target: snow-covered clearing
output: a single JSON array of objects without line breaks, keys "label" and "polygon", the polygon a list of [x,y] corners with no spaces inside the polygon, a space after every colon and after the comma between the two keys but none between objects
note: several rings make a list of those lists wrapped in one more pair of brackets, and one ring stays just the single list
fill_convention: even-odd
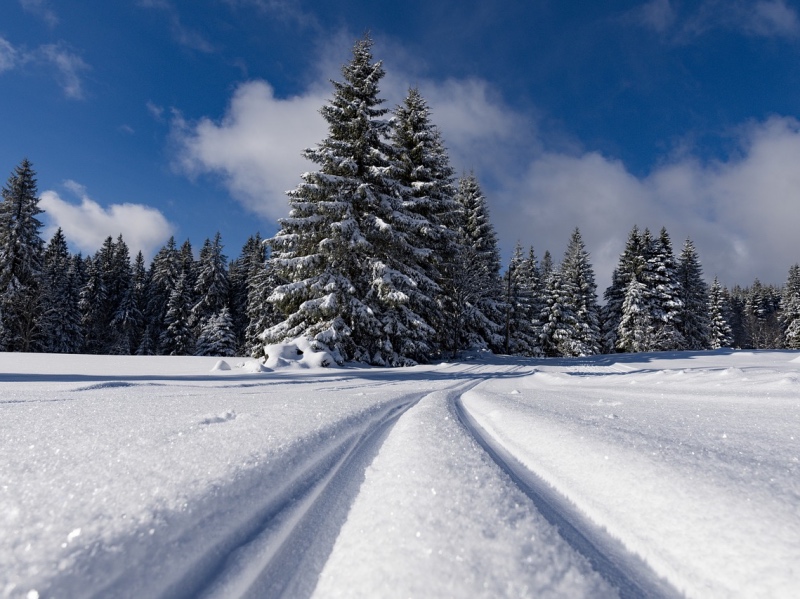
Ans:
[{"label": "snow-covered clearing", "polygon": [[405,369],[265,368],[251,361],[192,358],[0,354],[0,597],[412,597],[595,597],[649,595],[704,597],[795,597],[800,589],[800,352],[711,352],[606,356],[569,360],[486,359]]}]

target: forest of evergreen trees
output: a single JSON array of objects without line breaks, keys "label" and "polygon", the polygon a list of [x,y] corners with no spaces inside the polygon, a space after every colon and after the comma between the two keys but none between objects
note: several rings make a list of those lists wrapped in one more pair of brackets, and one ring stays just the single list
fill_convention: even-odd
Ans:
[{"label": "forest of evergreen trees", "polygon": [[250,237],[236,260],[227,260],[219,234],[203,243],[196,258],[189,240],[178,247],[172,238],[147,265],[141,252],[132,258],[123,237],[109,237],[93,256],[72,255],[60,228],[46,244],[42,237],[36,174],[27,158],[16,167],[3,189],[0,207],[0,351],[145,355],[264,355],[264,345],[304,336],[338,360],[397,366],[415,364],[477,348],[532,357],[583,356],[601,353],[738,348],[800,348],[800,266],[794,264],[782,289],[755,281],[748,287],[723,288],[717,280],[707,285],[695,247],[688,239],[676,258],[668,233],[632,228],[600,307],[592,265],[578,229],[572,233],[560,264],[546,251],[541,259],[518,243],[504,273],[485,198],[473,173],[456,179],[441,136],[419,91],[414,88],[391,114],[382,105],[378,86],[384,74],[381,62],[374,62],[369,37],[358,41],[329,102],[320,110],[328,125],[328,136],[304,155],[319,168],[302,176],[302,182],[289,194],[290,212],[273,238]]}]

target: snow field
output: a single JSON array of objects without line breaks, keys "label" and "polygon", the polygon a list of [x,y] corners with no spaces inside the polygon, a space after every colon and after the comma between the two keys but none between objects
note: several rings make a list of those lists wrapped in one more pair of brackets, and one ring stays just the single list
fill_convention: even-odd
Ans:
[{"label": "snow field", "polygon": [[495,379],[463,395],[463,406],[493,440],[595,522],[645,560],[658,573],[689,597],[795,597],[800,586],[800,442],[800,389],[797,385],[796,353],[762,352],[750,355],[710,353],[688,360],[676,356],[625,358],[628,362],[603,365],[601,358],[539,367],[539,371],[520,381]]}]

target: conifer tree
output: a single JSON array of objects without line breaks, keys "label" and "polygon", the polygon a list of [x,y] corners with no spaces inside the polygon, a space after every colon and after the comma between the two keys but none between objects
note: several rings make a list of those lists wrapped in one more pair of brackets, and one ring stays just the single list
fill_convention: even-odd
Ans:
[{"label": "conifer tree", "polygon": [[110,319],[109,310],[109,298],[107,284],[101,256],[99,251],[95,257],[87,257],[84,262],[86,269],[86,281],[80,292],[79,304],[81,315],[81,323],[84,340],[83,353],[100,354],[105,352]]},{"label": "conifer tree", "polygon": [[[176,286],[181,273],[182,267],[174,237],[170,237],[166,245],[162,247],[153,259],[148,277],[147,305],[145,319],[145,332],[136,353],[140,355],[152,355],[158,352],[161,337],[166,328],[166,317],[167,307],[172,293]],[[183,283],[186,284],[186,276]]]},{"label": "conifer tree", "polygon": [[[500,258],[495,230],[490,220],[486,199],[474,174],[469,174],[460,179],[455,197],[459,207],[452,215],[456,236],[457,248],[452,263],[445,265],[445,293],[451,304],[446,310],[446,317],[449,322],[459,322],[452,332],[459,332],[449,345],[455,351],[466,348],[487,348],[497,352],[503,351],[504,343],[503,327],[505,310],[500,272]],[[461,306],[452,303],[461,301]]]},{"label": "conifer tree", "polygon": [[586,356],[601,353],[600,311],[597,301],[594,272],[579,229],[575,228],[570,239],[561,268],[561,276],[566,293],[569,310],[575,318],[573,328],[568,334],[569,340],[564,346],[568,356]]},{"label": "conifer tree", "polygon": [[605,304],[601,310],[601,316],[603,336],[603,351],[610,353],[618,350],[618,329],[623,316],[623,306],[630,282],[637,277],[641,279],[645,267],[648,251],[645,247],[645,240],[638,227],[634,226],[628,236],[625,247],[613,272],[611,284],[604,293]]},{"label": "conifer tree", "polygon": [[683,307],[680,295],[680,285],[678,281],[677,266],[669,236],[665,228],[662,228],[658,239],[652,239],[647,229],[643,239],[646,248],[651,248],[646,255],[647,259],[642,282],[647,287],[646,296],[650,318],[653,324],[653,350],[666,351],[681,349],[685,343],[679,329],[680,314]]},{"label": "conifer tree", "polygon": [[702,268],[695,247],[691,240],[687,238],[678,261],[677,276],[680,293],[679,297],[682,305],[677,319],[679,331],[683,338],[683,348],[691,350],[701,350],[709,347],[709,302],[708,287],[702,277]]},{"label": "conifer tree", "polygon": [[616,344],[618,351],[631,353],[652,351],[656,349],[654,333],[655,325],[649,301],[647,286],[634,276],[628,284],[622,306],[622,315],[617,330],[617,340]]},{"label": "conifer tree", "polygon": [[79,307],[79,290],[63,230],[59,227],[45,250],[43,263],[41,304],[42,314],[41,326],[42,340],[41,350],[52,353],[77,353],[82,347],[81,317]]},{"label": "conifer tree", "polygon": [[709,305],[708,312],[709,316],[708,345],[711,349],[718,349],[726,347],[730,347],[733,341],[733,334],[727,316],[730,311],[727,295],[721,287],[716,276],[709,292]]},{"label": "conifer tree", "polygon": [[304,336],[310,339],[313,346],[330,351],[336,362],[358,361],[376,364],[404,363],[403,348],[395,347],[392,340],[396,322],[386,322],[386,309],[396,310],[408,308],[409,295],[417,285],[403,269],[396,266],[396,255],[405,258],[407,242],[400,233],[396,217],[404,212],[398,203],[396,184],[391,178],[390,149],[384,140],[389,123],[381,118],[388,112],[380,106],[378,85],[384,74],[381,62],[373,63],[370,38],[366,37],[355,44],[352,60],[342,67],[343,82],[334,82],[334,96],[320,111],[328,126],[328,136],[315,148],[306,150],[305,157],[319,166],[319,170],[303,174],[303,183],[289,193],[291,209],[290,216],[280,221],[281,229],[270,241],[273,251],[270,263],[277,276],[289,282],[276,288],[270,299],[287,318],[264,333],[265,342],[273,342]]},{"label": "conifer tree", "polygon": [[780,320],[783,331],[783,341],[786,347],[790,349],[800,349],[800,264],[795,264],[790,268],[786,284],[783,289],[781,300],[781,311]]},{"label": "conifer tree", "polygon": [[246,282],[247,287],[246,306],[246,311],[248,322],[245,332],[245,343],[244,354],[256,358],[266,357],[262,333],[269,328],[280,322],[281,318],[274,305],[268,301],[273,291],[280,283],[276,276],[268,259],[267,254],[263,254],[265,259],[260,263],[253,261]]},{"label": "conifer tree", "polygon": [[230,357],[236,355],[236,341],[233,329],[233,324],[227,305],[221,309],[220,313],[213,315],[205,321],[197,341],[195,354],[199,356],[215,356]]},{"label": "conifer tree", "polygon": [[539,343],[537,326],[538,322],[537,302],[538,286],[538,276],[535,256],[531,247],[528,257],[523,257],[522,245],[518,242],[515,247],[509,267],[505,277],[506,289],[505,301],[507,309],[506,333],[507,337],[508,353],[530,356],[537,356],[541,354]]},{"label": "conifer tree", "polygon": [[37,217],[44,211],[40,210],[35,173],[30,162],[25,158],[11,175],[2,190],[2,201],[0,205],[0,312],[3,318],[3,338],[0,342],[8,351],[35,351],[39,346],[41,312],[39,283],[41,275],[44,243],[39,234],[42,224]]},{"label": "conifer tree", "polygon": [[206,240],[201,250],[196,272],[196,281],[194,285],[194,295],[196,301],[192,309],[192,322],[198,330],[202,328],[205,321],[212,316],[221,314],[223,309],[228,306],[230,292],[227,265],[227,258],[223,253],[223,247],[221,241],[221,236],[218,231],[213,241]]},{"label": "conifer tree", "polygon": [[254,348],[250,342],[254,342],[263,345],[259,337],[266,329],[280,322],[276,308],[266,300],[273,293],[271,288],[265,298],[261,298],[262,307],[277,315],[274,320],[256,331],[247,332],[252,324],[249,298],[251,286],[251,278],[259,271],[264,268],[267,257],[267,247],[258,233],[248,238],[244,245],[239,256],[231,262],[228,269],[229,289],[229,298],[228,303],[235,334],[237,351],[241,355],[249,355]]},{"label": "conifer tree", "polygon": [[576,329],[577,323],[573,309],[571,297],[575,290],[559,268],[553,268],[549,272],[544,284],[542,311],[539,318],[541,324],[540,337],[540,343],[546,357],[572,356],[574,347],[573,333]]},{"label": "conifer tree", "polygon": [[112,319],[111,327],[115,332],[112,345],[109,350],[111,354],[130,355],[135,353],[141,344],[146,325],[145,314],[147,302],[147,272],[143,255],[139,250],[130,272],[130,283],[125,287],[122,298]]},{"label": "conifer tree", "polygon": [[160,336],[159,351],[162,355],[193,355],[195,347],[195,339],[190,325],[191,307],[191,296],[186,274],[181,273],[169,298],[165,320],[166,327]]}]

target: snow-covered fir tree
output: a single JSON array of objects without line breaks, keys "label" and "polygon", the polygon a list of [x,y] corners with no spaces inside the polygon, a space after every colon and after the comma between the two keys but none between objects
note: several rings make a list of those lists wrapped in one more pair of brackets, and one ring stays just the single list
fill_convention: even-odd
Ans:
[{"label": "snow-covered fir tree", "polygon": [[213,315],[205,320],[196,343],[195,355],[202,356],[215,356],[228,357],[236,355],[236,340],[233,328],[233,322],[228,309],[225,305],[219,313]]},{"label": "snow-covered fir tree", "polygon": [[505,302],[507,311],[506,330],[506,344],[508,353],[530,356],[538,356],[542,354],[539,344],[538,331],[539,294],[537,265],[533,248],[530,248],[528,256],[524,256],[521,244],[517,242],[504,281],[506,288]]},{"label": "snow-covered fir tree", "polygon": [[115,333],[110,351],[112,354],[127,355],[133,355],[141,345],[146,325],[145,315],[147,303],[146,293],[148,285],[146,268],[143,254],[139,250],[130,271],[130,280],[112,318],[111,326]]},{"label": "snow-covered fir tree", "polygon": [[227,258],[223,253],[223,247],[220,233],[217,232],[213,241],[206,239],[201,249],[197,266],[194,287],[195,304],[192,308],[192,322],[198,331],[203,328],[205,321],[215,315],[219,315],[228,306],[230,292],[227,265]]},{"label": "snow-covered fir tree", "polygon": [[623,316],[623,306],[630,282],[637,277],[641,278],[645,267],[648,250],[645,246],[643,236],[638,227],[634,226],[628,236],[625,247],[619,258],[618,265],[613,271],[611,284],[604,293],[605,304],[601,310],[601,320],[603,339],[603,350],[608,353],[620,350],[618,346],[618,328]]},{"label": "snow-covered fir tree", "polygon": [[679,286],[679,295],[682,305],[679,312],[678,321],[678,329],[683,338],[683,349],[694,350],[700,350],[709,348],[709,300],[708,287],[702,277],[702,269],[696,249],[692,241],[687,238],[678,260],[677,275]]},{"label": "snow-covered fir tree", "polygon": [[254,264],[264,265],[267,257],[267,247],[260,234],[256,233],[247,239],[238,257],[231,261],[228,266],[229,292],[228,304],[237,341],[237,352],[240,356],[249,354],[246,348],[245,333],[249,323],[249,318],[247,312],[249,287],[248,280]]},{"label": "snow-covered fir tree", "polygon": [[167,243],[159,251],[153,259],[148,273],[147,304],[145,315],[145,332],[136,353],[140,355],[152,355],[158,352],[161,336],[166,328],[165,318],[170,297],[177,284],[182,268],[174,237],[170,237]]},{"label": "snow-covered fir tree", "polygon": [[656,349],[656,340],[654,336],[655,325],[649,299],[647,286],[638,280],[638,276],[634,276],[627,286],[622,306],[622,316],[618,325],[616,346],[618,351],[631,353],[652,351]]},{"label": "snow-covered fir tree", "polygon": [[549,357],[572,356],[574,347],[573,334],[577,327],[577,322],[573,309],[572,295],[576,292],[569,280],[565,279],[560,268],[551,268],[544,283],[542,309],[538,319],[541,324],[540,335],[540,343],[545,356]]},{"label": "snow-covered fir tree", "polygon": [[[402,230],[408,215],[401,204],[389,159],[392,152],[386,141],[389,123],[382,118],[387,111],[381,107],[378,85],[384,74],[381,62],[373,62],[371,38],[366,37],[355,43],[352,60],[342,67],[343,82],[334,82],[334,96],[320,111],[328,126],[328,136],[315,148],[305,150],[305,157],[319,166],[319,170],[303,174],[303,183],[289,193],[291,209],[290,216],[280,221],[281,229],[270,241],[272,252],[270,263],[276,275],[288,282],[275,289],[270,299],[287,318],[264,332],[264,340],[269,343],[305,335],[313,346],[330,351],[337,362],[352,360],[377,364],[404,364],[415,359],[404,354],[405,346],[397,346],[392,342],[405,324],[397,320],[387,321],[387,313],[413,309],[408,302],[419,285],[408,274],[404,260],[412,249]],[[429,328],[420,314],[416,330]]]},{"label": "snow-covered fir tree", "polygon": [[566,356],[586,356],[601,353],[600,311],[597,301],[594,271],[579,230],[577,227],[572,234],[561,267],[562,284],[567,294],[569,309],[575,320],[567,342],[562,344]]},{"label": "snow-covered fir tree", "polygon": [[190,324],[192,300],[192,293],[185,273],[181,273],[169,298],[165,320],[166,327],[159,337],[159,353],[163,355],[193,355],[195,346],[195,338]]},{"label": "snow-covered fir tree", "polygon": [[469,174],[460,179],[455,197],[460,207],[453,214],[453,225],[457,235],[457,250],[451,262],[444,266],[445,275],[443,288],[449,304],[445,306],[445,315],[449,322],[453,323],[448,348],[454,352],[467,348],[486,348],[502,353],[504,345],[503,327],[505,310],[500,272],[501,266],[496,234],[490,219],[486,199],[474,174]]},{"label": "snow-covered fir tree", "polygon": [[733,339],[732,329],[728,321],[728,316],[730,309],[727,295],[716,277],[709,291],[709,297],[708,312],[709,316],[708,339],[708,346],[712,349],[718,349],[731,346]]},{"label": "snow-covered fir tree", "polygon": [[83,353],[100,354],[106,350],[107,338],[111,316],[109,305],[109,298],[106,275],[101,258],[88,256],[84,262],[86,270],[86,281],[81,290],[79,303],[84,340]]},{"label": "snow-covered fir tree", "polygon": [[79,304],[79,290],[68,248],[66,239],[60,226],[49,243],[44,254],[41,284],[41,350],[53,353],[76,353],[80,351],[83,342]]},{"label": "snow-covered fir tree", "polygon": [[781,304],[780,321],[783,332],[783,341],[786,347],[792,349],[800,349],[800,265],[796,264],[790,267],[787,280],[784,286],[781,298]]},{"label": "snow-covered fir tree", "polygon": [[268,253],[258,254],[263,257],[262,262],[252,261],[246,280],[246,307],[247,325],[245,329],[244,340],[244,354],[256,358],[266,357],[264,344],[261,338],[261,333],[281,321],[281,316],[274,305],[268,300],[274,290],[281,283],[276,276],[268,259]]},{"label": "snow-covered fir tree", "polygon": [[653,325],[653,350],[666,351],[682,349],[685,342],[680,331],[680,317],[683,306],[681,299],[681,288],[678,280],[677,265],[670,238],[665,228],[661,228],[658,239],[651,239],[647,229],[643,237],[645,246],[653,248],[647,253],[647,261],[642,282],[646,285],[647,291],[648,308]]},{"label": "snow-covered fir tree", "polygon": [[44,243],[39,234],[42,225],[37,216],[43,212],[39,206],[39,201],[35,173],[30,162],[25,158],[11,175],[2,190],[2,201],[0,205],[0,312],[3,318],[3,338],[0,343],[8,351],[34,351],[39,348],[40,320],[41,316],[40,289]]},{"label": "snow-covered fir tree", "polygon": [[402,210],[395,219],[397,231],[404,242],[402,259],[393,265],[407,275],[416,284],[407,288],[408,302],[399,309],[392,307],[385,318],[394,332],[392,343],[403,348],[401,353],[417,361],[424,360],[437,352],[443,340],[436,330],[442,331],[446,326],[442,301],[443,265],[451,260],[456,250],[456,239],[451,226],[451,215],[458,207],[454,199],[453,172],[438,129],[432,122],[428,105],[417,89],[411,89],[402,104],[395,109],[390,140],[392,173]]}]

